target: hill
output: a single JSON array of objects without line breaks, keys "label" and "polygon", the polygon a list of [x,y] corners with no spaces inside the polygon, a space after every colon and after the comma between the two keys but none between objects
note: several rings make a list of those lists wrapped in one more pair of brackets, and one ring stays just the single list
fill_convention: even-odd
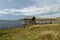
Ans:
[{"label": "hill", "polygon": [[60,40],[60,24],[47,24],[45,25],[31,25],[33,26],[29,25],[26,25],[22,27],[18,28],[14,28],[6,29],[0,29],[0,40]]}]

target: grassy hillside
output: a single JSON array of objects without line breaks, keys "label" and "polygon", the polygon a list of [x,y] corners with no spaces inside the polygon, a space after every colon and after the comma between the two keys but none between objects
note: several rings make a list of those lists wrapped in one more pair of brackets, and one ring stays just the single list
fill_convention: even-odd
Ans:
[{"label": "grassy hillside", "polygon": [[26,25],[23,27],[17,28],[5,29],[0,29],[0,40],[60,40],[60,24],[50,24],[46,25],[37,25],[29,26],[31,25]]}]

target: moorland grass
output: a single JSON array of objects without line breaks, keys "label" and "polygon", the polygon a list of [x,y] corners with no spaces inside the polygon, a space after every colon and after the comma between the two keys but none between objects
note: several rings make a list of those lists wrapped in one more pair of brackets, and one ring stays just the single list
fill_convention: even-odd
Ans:
[{"label": "moorland grass", "polygon": [[22,27],[18,28],[14,28],[4,29],[0,29],[0,40],[60,40],[60,24],[47,24],[45,25],[32,25],[32,26],[30,25],[26,25]]}]

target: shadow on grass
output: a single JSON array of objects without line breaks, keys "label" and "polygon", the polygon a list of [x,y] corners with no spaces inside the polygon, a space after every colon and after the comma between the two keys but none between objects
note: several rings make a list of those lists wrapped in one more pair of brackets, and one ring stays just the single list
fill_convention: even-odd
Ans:
[{"label": "shadow on grass", "polygon": [[1,36],[9,34],[10,33],[5,33],[1,32],[0,35]]}]

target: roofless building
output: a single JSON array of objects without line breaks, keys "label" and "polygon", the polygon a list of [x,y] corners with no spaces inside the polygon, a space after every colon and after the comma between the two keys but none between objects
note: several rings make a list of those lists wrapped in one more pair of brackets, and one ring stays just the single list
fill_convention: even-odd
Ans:
[{"label": "roofless building", "polygon": [[52,24],[52,19],[39,19],[41,18],[38,19],[33,16],[26,16],[24,19],[25,24],[33,24],[31,25],[36,24]]},{"label": "roofless building", "polygon": [[33,16],[26,16],[24,19],[25,24],[33,24],[31,25],[36,24],[36,18]]}]

